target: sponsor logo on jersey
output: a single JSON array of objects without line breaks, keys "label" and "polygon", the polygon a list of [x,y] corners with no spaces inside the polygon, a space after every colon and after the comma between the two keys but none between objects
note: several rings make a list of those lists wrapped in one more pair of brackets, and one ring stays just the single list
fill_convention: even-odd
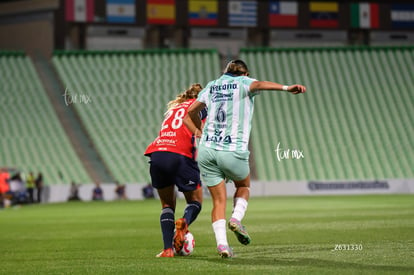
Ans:
[{"label": "sponsor logo on jersey", "polygon": [[214,85],[213,84],[210,88],[210,93],[221,91],[235,89],[237,89],[238,85],[235,83],[229,83],[231,84]]},{"label": "sponsor logo on jersey", "polygon": [[166,144],[175,145],[176,141],[177,140],[163,139],[158,139],[156,143],[158,144],[162,143]]},{"label": "sponsor logo on jersey", "polygon": [[229,101],[233,100],[233,93],[228,94],[216,93],[212,96],[212,102],[214,102]]}]

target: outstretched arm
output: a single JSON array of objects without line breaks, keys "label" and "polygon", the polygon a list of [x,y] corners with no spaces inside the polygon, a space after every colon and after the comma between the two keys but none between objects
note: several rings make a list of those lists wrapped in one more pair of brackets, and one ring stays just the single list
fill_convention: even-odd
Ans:
[{"label": "outstretched arm", "polygon": [[183,118],[184,123],[189,130],[197,137],[201,137],[202,132],[201,128],[202,126],[202,122],[199,115],[200,111],[204,108],[205,108],[205,104],[198,101],[196,101],[189,107],[187,115]]},{"label": "outstretched arm", "polygon": [[305,93],[306,91],[306,87],[302,85],[296,84],[288,86],[273,82],[267,81],[255,81],[251,83],[250,88],[251,91],[264,90],[274,90],[287,91],[292,93],[295,94]]}]

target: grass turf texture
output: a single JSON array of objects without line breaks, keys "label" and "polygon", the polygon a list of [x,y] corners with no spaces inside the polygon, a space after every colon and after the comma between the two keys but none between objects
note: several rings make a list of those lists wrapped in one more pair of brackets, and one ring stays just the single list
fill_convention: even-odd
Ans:
[{"label": "grass turf texture", "polygon": [[[246,247],[238,243],[233,233],[228,232],[228,239],[236,254],[234,259],[222,259],[217,255],[214,237],[210,221],[211,200],[206,199],[200,217],[190,228],[196,239],[196,247],[193,255],[188,257],[154,258],[162,247],[159,223],[160,203],[156,200],[142,201],[90,202],[35,205],[0,210],[0,244],[1,274],[220,274],[287,274],[330,274],[334,273],[363,274],[414,274],[414,196],[406,195],[357,196],[283,197],[251,198],[244,222],[252,238],[252,243]],[[361,245],[363,250],[351,250],[352,246],[345,246],[345,250],[335,250],[335,245]],[[181,217],[185,201],[179,200],[176,217]],[[232,209],[229,201],[228,215]]]}]

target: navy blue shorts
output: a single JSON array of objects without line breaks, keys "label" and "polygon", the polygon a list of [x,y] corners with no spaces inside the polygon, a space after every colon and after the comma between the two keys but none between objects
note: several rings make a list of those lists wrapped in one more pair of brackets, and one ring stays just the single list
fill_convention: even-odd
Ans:
[{"label": "navy blue shorts", "polygon": [[184,192],[193,191],[201,187],[200,172],[196,161],[180,154],[169,152],[153,152],[150,157],[150,173],[153,187],[157,189],[161,189],[169,186],[176,185],[179,191]]}]

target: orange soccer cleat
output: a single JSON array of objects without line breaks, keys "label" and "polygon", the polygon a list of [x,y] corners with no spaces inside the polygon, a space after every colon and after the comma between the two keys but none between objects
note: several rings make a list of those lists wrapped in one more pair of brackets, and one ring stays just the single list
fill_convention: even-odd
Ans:
[{"label": "orange soccer cleat", "polygon": [[177,220],[175,224],[175,234],[173,243],[175,252],[178,253],[180,252],[183,247],[185,238],[185,235],[188,231],[188,226],[185,219],[183,218],[181,218]]},{"label": "orange soccer cleat", "polygon": [[169,249],[165,249],[155,256],[158,257],[174,257],[174,252],[172,248],[167,248]]}]

